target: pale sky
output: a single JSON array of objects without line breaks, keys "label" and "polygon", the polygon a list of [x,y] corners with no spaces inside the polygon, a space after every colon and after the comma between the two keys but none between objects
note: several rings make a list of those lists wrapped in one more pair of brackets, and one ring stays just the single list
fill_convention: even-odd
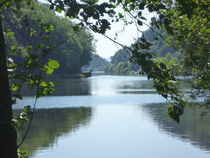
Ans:
[{"label": "pale sky", "polygon": [[[138,39],[137,38],[142,35],[139,33],[138,35],[136,25],[134,24],[126,26],[124,30],[123,29],[123,24],[122,22],[117,22],[119,23],[112,23],[111,28],[111,30],[106,31],[106,35],[113,39],[114,39],[116,31],[117,32],[119,32],[116,41],[124,45],[129,46],[134,42],[134,39]],[[114,55],[117,50],[121,48],[120,46],[115,46],[117,45],[102,35],[92,32],[93,35],[96,41],[95,43],[96,47],[96,54],[97,54],[102,57],[107,59]],[[153,16],[148,11],[144,11],[143,13],[143,17],[145,15],[147,19],[149,19]],[[149,29],[148,28],[148,27],[144,25],[138,28],[142,31]],[[46,0],[38,0],[41,2],[46,2]],[[105,1],[107,0],[102,0],[102,2]],[[128,17],[127,17],[128,19],[130,18]],[[121,31],[123,30],[123,32]]]},{"label": "pale sky", "polygon": [[[123,29],[123,24],[119,22],[111,25],[111,30],[106,31],[106,35],[113,39],[114,39],[115,35],[116,32],[120,32],[117,37],[116,41],[124,45],[129,46],[136,41],[133,39],[137,39],[140,35],[141,38],[141,33],[138,34],[137,31],[135,24],[130,25],[126,26],[124,30]],[[95,39],[97,40],[96,45],[96,53],[100,55],[100,56],[104,58],[108,58],[114,55],[115,52],[121,48],[118,44],[116,47],[116,44],[108,39],[102,35],[97,33],[93,33]],[[144,26],[140,27],[140,30],[143,31],[147,30],[148,28],[147,26],[143,25]]]}]

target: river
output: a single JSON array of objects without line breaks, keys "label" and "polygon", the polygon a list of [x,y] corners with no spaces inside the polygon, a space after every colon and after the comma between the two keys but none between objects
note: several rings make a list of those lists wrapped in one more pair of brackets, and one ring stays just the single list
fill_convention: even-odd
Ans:
[{"label": "river", "polygon": [[[100,76],[93,76],[89,78],[76,80],[70,79],[65,79],[55,80],[56,90],[53,96],[43,97],[38,100],[36,107],[37,107],[29,134],[26,138],[22,147],[30,153],[30,158],[170,158],[189,158],[210,158],[210,116],[200,117],[200,111],[196,109],[186,110],[185,114],[181,117],[181,123],[179,124],[167,117],[167,107],[165,99],[155,93],[151,81],[149,81],[143,76],[116,76],[102,75]],[[18,102],[15,106],[14,112],[18,112],[22,106],[33,104],[34,98],[26,95],[23,100]]]}]

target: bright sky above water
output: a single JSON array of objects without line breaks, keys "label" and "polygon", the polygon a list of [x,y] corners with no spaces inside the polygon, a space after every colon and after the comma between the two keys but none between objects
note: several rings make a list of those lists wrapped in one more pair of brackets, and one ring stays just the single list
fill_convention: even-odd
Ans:
[{"label": "bright sky above water", "polygon": [[[107,36],[115,40],[123,45],[130,46],[135,40],[133,39],[136,39],[142,35],[139,33],[137,33],[137,29],[135,24],[129,25],[124,27],[122,22],[117,22],[119,23],[112,23],[111,26],[111,30],[108,30],[106,33]],[[116,44],[112,41],[108,39],[102,35],[97,33],[92,32],[93,35],[95,39],[96,53],[97,54],[102,57],[108,59],[115,54],[115,52],[121,48],[120,46]],[[152,15],[152,14],[147,11],[144,11],[143,14],[147,19],[151,19]],[[142,31],[144,31],[148,29],[149,28],[145,25],[144,25],[139,28]],[[46,0],[38,0],[41,2],[45,3],[48,1]],[[117,39],[115,39],[115,34],[118,33]],[[108,0],[100,0],[100,2],[104,2]],[[127,18],[128,19],[129,19],[128,15]],[[146,22],[147,24],[149,23],[147,22]],[[118,10],[120,10],[119,8]]]},{"label": "bright sky above water", "polygon": [[[117,22],[119,23],[112,23],[111,28],[111,30],[108,30],[106,33],[107,36],[113,39],[115,38],[115,33],[119,33],[117,37],[116,41],[124,45],[129,46],[139,37],[141,37],[141,33],[138,33],[137,29],[135,24],[128,25],[124,27],[122,22]],[[109,58],[114,55],[115,52],[121,48],[122,47],[118,45],[108,39],[102,35],[97,33],[93,33],[94,36],[97,41],[96,44],[96,53],[100,55],[101,57],[105,58]],[[148,27],[144,25],[139,29],[142,31],[144,31],[148,29]],[[146,16],[149,17],[151,16]]]}]

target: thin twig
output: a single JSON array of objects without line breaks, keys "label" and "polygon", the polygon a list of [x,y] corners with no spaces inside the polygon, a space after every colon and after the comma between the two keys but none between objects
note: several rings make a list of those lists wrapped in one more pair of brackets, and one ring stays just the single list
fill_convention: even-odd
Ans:
[{"label": "thin twig", "polygon": [[27,136],[31,126],[34,115],[37,102],[38,98],[36,97],[34,102],[33,109],[30,120],[29,121],[28,126],[24,135],[21,141],[18,145],[17,147],[19,148],[23,143],[26,137]]},{"label": "thin twig", "polygon": [[[116,43],[114,43],[116,47],[118,50],[119,51],[120,51],[123,56],[126,60],[128,59],[122,50],[122,49],[119,48]],[[129,53],[125,50],[127,49],[124,49],[128,55],[128,57],[131,57]]]},{"label": "thin twig", "polygon": [[[175,47],[172,43],[167,40],[166,39],[163,35],[159,33],[151,26],[143,21],[141,21],[142,23],[148,27],[156,34],[163,39],[165,39],[163,40],[167,43],[173,48],[179,52],[179,53],[184,54],[179,48]],[[134,19],[135,19],[134,15],[130,12],[128,11],[127,11],[130,16]]]},{"label": "thin twig", "polygon": [[63,44],[70,38],[74,36],[78,33],[84,29],[84,27],[82,27],[79,29],[71,35],[67,37],[67,38],[56,45],[53,47],[57,47],[56,48]]}]

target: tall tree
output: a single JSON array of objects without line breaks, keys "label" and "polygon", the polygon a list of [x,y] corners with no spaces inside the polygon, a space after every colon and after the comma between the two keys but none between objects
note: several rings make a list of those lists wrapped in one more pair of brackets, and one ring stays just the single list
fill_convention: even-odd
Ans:
[{"label": "tall tree", "polygon": [[7,69],[6,48],[3,31],[2,21],[0,16],[0,19],[0,67],[0,94],[1,92],[0,99],[0,157],[3,158],[17,158],[17,146],[16,141],[17,135],[13,125],[12,124],[12,117],[13,119],[12,112],[12,101],[11,94],[9,86],[9,82],[7,70]]}]

